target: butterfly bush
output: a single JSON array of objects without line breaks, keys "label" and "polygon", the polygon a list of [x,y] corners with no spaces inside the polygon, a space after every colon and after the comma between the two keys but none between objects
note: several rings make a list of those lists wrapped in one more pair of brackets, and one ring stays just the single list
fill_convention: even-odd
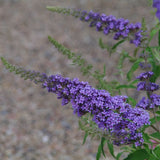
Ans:
[{"label": "butterfly bush", "polygon": [[[160,149],[155,144],[160,144],[160,140],[156,137],[160,136],[160,132],[158,126],[154,126],[160,119],[156,114],[160,113],[155,111],[158,110],[160,106],[160,95],[152,93],[160,89],[159,85],[155,82],[159,75],[160,66],[156,64],[160,62],[160,56],[156,54],[156,56],[152,54],[157,52],[152,52],[152,47],[149,46],[150,40],[146,40],[148,34],[141,23],[130,23],[129,20],[122,18],[117,18],[112,15],[107,16],[107,14],[90,11],[71,9],[56,7],[46,7],[51,11],[73,16],[84,22],[88,22],[90,27],[95,27],[98,32],[103,32],[105,36],[111,33],[114,33],[113,40],[122,40],[116,44],[117,46],[127,40],[134,44],[141,51],[140,56],[136,58],[137,49],[136,48],[134,58],[126,54],[125,56],[120,58],[120,60],[124,60],[127,56],[131,62],[134,62],[130,70],[127,74],[128,81],[130,81],[130,76],[139,66],[144,71],[135,78],[139,81],[136,86],[132,86],[138,81],[134,81],[129,85],[120,85],[115,89],[124,88],[137,88],[137,91],[146,93],[147,97],[143,96],[138,102],[132,98],[125,95],[122,95],[119,89],[119,95],[113,95],[106,90],[102,89],[97,89],[93,87],[87,82],[81,81],[77,78],[69,79],[71,78],[65,78],[61,75],[57,74],[49,76],[43,73],[28,70],[9,64],[2,56],[1,59],[5,67],[16,74],[18,74],[25,79],[29,79],[35,83],[40,85],[50,93],[56,94],[58,99],[61,99],[62,106],[66,105],[70,103],[73,109],[73,113],[81,119],[87,115],[91,116],[91,121],[98,127],[100,132],[103,133],[97,155],[97,160],[99,160],[101,152],[104,154],[103,146],[104,144],[105,134],[109,135],[108,144],[111,155],[117,160],[119,159],[123,152],[120,152],[116,157],[113,152],[113,147],[109,142],[110,141],[115,145],[119,146],[122,145],[133,145],[130,149],[131,155],[130,153],[127,160],[134,158],[139,160],[136,151],[141,152],[140,157],[145,153],[142,159],[150,160],[153,159],[158,160],[157,155],[160,155]],[[60,51],[75,63],[76,63],[80,66],[85,65],[85,61],[78,56],[75,58],[75,54],[61,45],[55,40],[49,37],[50,42]],[[104,86],[106,83],[103,79],[104,75],[102,75],[96,71],[92,76]],[[153,0],[153,7],[157,8],[156,16],[160,19],[160,0]],[[145,129],[150,126],[153,128],[159,136],[151,135],[146,136]],[[149,113],[153,110],[154,117],[152,120]],[[153,29],[154,32],[150,35],[152,37],[158,31]],[[90,64],[87,71],[93,68]],[[152,150],[152,142],[155,142],[154,147]],[[159,29],[159,38],[160,36],[160,26]],[[86,71],[85,67],[82,71]],[[88,128],[86,132],[88,136]],[[139,147],[142,147],[140,151]],[[134,152],[136,156],[134,157]]]},{"label": "butterfly bush", "polygon": [[107,15],[103,13],[101,14],[97,12],[90,11],[88,12],[84,10],[67,9],[63,8],[53,7],[52,8],[48,7],[48,9],[54,12],[63,13],[67,15],[69,15],[68,14],[79,18],[81,21],[88,22],[90,27],[96,27],[97,32],[98,31],[102,31],[105,35],[108,35],[110,33],[115,33],[113,39],[115,40],[124,39],[128,38],[130,41],[130,43],[136,44],[134,45],[138,47],[140,45],[144,38],[142,34],[143,32],[141,23],[138,22],[134,24],[129,22],[129,20],[127,19],[121,18],[117,19],[115,16],[111,15]]},{"label": "butterfly bush", "polygon": [[[73,113],[80,117],[88,113],[93,116],[93,120],[98,126],[102,130],[107,131],[112,137],[114,145],[130,144],[135,143],[136,147],[137,146],[141,145],[144,141],[142,136],[141,129],[144,125],[150,125],[150,120],[149,122],[150,117],[148,112],[141,108],[136,107],[134,108],[129,104],[127,102],[127,96],[111,96],[110,93],[105,90],[99,90],[94,88],[87,82],[80,82],[76,77],[72,80],[69,78],[65,78],[60,75],[54,75],[48,76],[44,73],[39,73],[39,72],[22,69],[21,67],[14,66],[10,65],[10,71],[14,71],[16,74],[20,74],[24,79],[29,79],[37,84],[41,84],[43,89],[44,88],[48,90],[46,91],[56,94],[58,99],[62,99],[62,106],[66,105],[69,103],[71,103],[73,109]],[[6,67],[9,63],[3,58],[2,60]]]}]

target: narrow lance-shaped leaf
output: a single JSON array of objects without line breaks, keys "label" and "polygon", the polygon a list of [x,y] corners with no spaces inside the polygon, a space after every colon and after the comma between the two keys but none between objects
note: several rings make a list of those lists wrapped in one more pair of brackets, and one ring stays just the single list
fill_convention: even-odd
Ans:
[{"label": "narrow lance-shaped leaf", "polygon": [[88,132],[86,132],[84,136],[83,143],[81,144],[85,144],[86,140],[88,136]]},{"label": "narrow lance-shaped leaf", "polygon": [[117,157],[114,155],[114,151],[113,144],[111,142],[107,141],[108,148],[111,154],[115,159]]},{"label": "narrow lance-shaped leaf", "polygon": [[158,32],[158,44],[160,47],[160,29]]},{"label": "narrow lance-shaped leaf", "polygon": [[114,50],[121,44],[125,42],[125,39],[118,41],[112,48],[112,50]]},{"label": "narrow lance-shaped leaf", "polygon": [[104,146],[107,141],[106,140],[103,136],[101,139],[101,147],[103,156],[106,157],[104,151]]},{"label": "narrow lance-shaped leaf", "polygon": [[96,156],[96,160],[100,160],[102,150],[101,145],[101,143],[98,148],[98,150]]},{"label": "narrow lance-shaped leaf", "polygon": [[129,82],[130,81],[135,70],[136,71],[138,68],[141,61],[142,63],[143,59],[141,58],[139,59],[135,62],[134,63],[130,69],[127,74],[127,78]]}]

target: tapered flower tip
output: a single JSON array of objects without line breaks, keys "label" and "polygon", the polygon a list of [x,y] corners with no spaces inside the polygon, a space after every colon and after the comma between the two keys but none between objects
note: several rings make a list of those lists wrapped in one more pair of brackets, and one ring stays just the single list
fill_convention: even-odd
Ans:
[{"label": "tapered flower tip", "polygon": [[156,16],[160,21],[160,0],[153,0],[153,5],[151,5],[155,8],[157,8]]},{"label": "tapered flower tip", "polygon": [[160,8],[160,0],[153,0],[153,5],[151,5],[155,8]]}]

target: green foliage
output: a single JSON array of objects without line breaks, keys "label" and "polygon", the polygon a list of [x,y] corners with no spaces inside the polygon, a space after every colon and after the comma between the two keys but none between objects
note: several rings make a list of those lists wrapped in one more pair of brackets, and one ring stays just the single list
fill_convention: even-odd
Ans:
[{"label": "green foliage", "polygon": [[83,143],[81,144],[85,144],[86,140],[88,136],[88,135],[87,131],[84,136]]},{"label": "green foliage", "polygon": [[155,50],[151,52],[154,53],[152,55],[158,62],[160,65],[160,49],[153,49]]},{"label": "green foliage", "polygon": [[83,116],[79,119],[79,128],[85,132],[83,143],[84,144],[88,136],[88,135],[92,137],[93,138],[95,137],[100,138],[101,134],[99,129],[98,128],[98,127],[95,122],[92,121],[92,115],[90,115],[89,113]]},{"label": "green foliage", "polygon": [[160,29],[158,32],[158,46],[160,46]]},{"label": "green foliage", "polygon": [[114,154],[114,149],[113,144],[109,141],[107,141],[108,148],[111,154],[115,159],[116,156]]},{"label": "green foliage", "polygon": [[157,146],[153,151],[156,158],[159,159],[160,157],[160,146]]},{"label": "green foliage", "polygon": [[126,39],[123,39],[119,41],[115,44],[113,46],[109,46],[109,45],[103,43],[102,38],[99,38],[99,45],[101,49],[107,49],[107,50],[110,54],[110,55],[115,52],[118,46],[126,41]]},{"label": "green foliage", "polygon": [[49,41],[57,48],[59,52],[60,52],[64,55],[67,56],[68,59],[72,60],[73,65],[76,65],[80,67],[80,70],[84,76],[91,76],[96,80],[98,81],[98,84],[95,86],[99,89],[105,89],[111,93],[112,94],[114,94],[117,90],[116,86],[117,88],[118,83],[117,81],[113,81],[109,82],[105,81],[104,78],[106,75],[106,68],[104,65],[104,69],[102,74],[99,70],[97,70],[93,71],[93,67],[90,63],[89,65],[86,60],[79,55],[75,54],[77,53],[72,52],[67,48],[63,46],[63,45],[59,43],[54,39],[52,37],[48,36]]},{"label": "green foliage", "polygon": [[149,158],[149,156],[148,152],[144,149],[139,149],[141,150],[137,150],[132,153],[128,155],[128,157],[123,160],[144,160]]},{"label": "green foliage", "polygon": [[100,160],[101,154],[102,153],[104,157],[106,157],[104,151],[104,146],[106,142],[106,139],[103,137],[101,137],[101,143],[99,145],[96,157],[96,160]]},{"label": "green foliage", "polygon": [[[57,48],[59,52],[60,52],[64,55],[68,57],[67,58],[72,60],[72,62],[74,65],[78,65],[79,66],[81,71],[83,74],[84,75],[90,75],[91,73],[91,71],[93,67],[90,63],[89,65],[86,60],[81,57],[81,56],[76,54],[76,53],[70,51],[70,50],[59,43],[54,39],[52,37],[48,36],[49,41],[56,47],[54,48]],[[99,72],[101,71],[96,71]]]},{"label": "green foliage", "polygon": [[159,132],[155,132],[153,133],[149,136],[156,138],[160,140],[160,133]]},{"label": "green foliage", "polygon": [[131,67],[127,74],[127,77],[128,81],[131,81],[133,74],[139,67],[140,62],[145,61],[141,58],[140,58],[136,60]]},{"label": "green foliage", "polygon": [[80,12],[81,11],[77,11],[72,9],[67,8],[63,8],[55,6],[47,6],[46,8],[50,11],[63,14],[66,15],[71,15],[75,17],[78,17],[78,15]]},{"label": "green foliage", "polygon": [[36,72],[28,70],[26,70],[21,67],[16,66],[11,64],[3,57],[1,57],[1,60],[6,69],[10,71],[11,72],[12,72],[17,75],[21,75],[19,76],[25,80],[30,79],[32,81],[37,84],[38,83],[43,81],[41,80],[45,80],[43,79],[42,78],[42,74],[39,73],[41,72]]},{"label": "green foliage", "polygon": [[[157,33],[159,32],[160,28],[160,23],[156,24],[153,28],[151,28],[149,37],[148,42],[148,46],[149,44]],[[158,41],[159,43],[159,38]]]}]

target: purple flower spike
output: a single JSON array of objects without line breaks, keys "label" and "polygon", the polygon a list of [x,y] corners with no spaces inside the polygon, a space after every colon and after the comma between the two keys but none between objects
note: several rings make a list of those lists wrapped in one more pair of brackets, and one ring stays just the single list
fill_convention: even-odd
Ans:
[{"label": "purple flower spike", "polygon": [[160,8],[160,0],[153,0],[153,7],[156,8]]},{"label": "purple flower spike", "polygon": [[145,98],[144,96],[137,104],[136,107],[139,107],[145,109],[149,109],[150,107],[150,100]]},{"label": "purple flower spike", "polygon": [[159,85],[158,85],[155,83],[150,82],[148,83],[144,81],[140,82],[137,84],[137,89],[138,91],[142,90],[147,91],[152,91],[152,92],[159,89]]},{"label": "purple flower spike", "polygon": [[152,94],[150,97],[152,102],[154,105],[155,106],[160,106],[160,95]]},{"label": "purple flower spike", "polygon": [[59,75],[50,75],[43,84],[43,87],[47,89],[48,91],[56,94],[58,99],[62,99],[62,105],[66,105],[70,102],[73,108],[73,113],[77,114],[78,118],[88,113],[93,114],[93,121],[97,124],[99,128],[106,131],[111,134],[113,139],[113,143],[117,145],[135,143],[136,146],[142,144],[143,140],[142,135],[140,131],[140,128],[150,123],[149,120],[149,115],[146,111],[141,108],[133,108],[126,102],[127,98],[126,96],[116,96],[112,97],[107,91],[103,90],[98,90],[89,85],[88,82],[81,82],[76,78],[72,80],[68,78],[64,78]]},{"label": "purple flower spike", "polygon": [[146,110],[147,110],[160,106],[160,95],[153,94],[149,97],[151,98],[146,99],[144,96],[137,104],[136,107],[142,108]]},{"label": "purple flower spike", "polygon": [[138,79],[142,81],[150,78],[154,73],[150,71],[142,73],[140,75],[136,77]]},{"label": "purple flower spike", "polygon": [[153,7],[156,8],[157,8],[156,16],[160,21],[160,0],[153,0]]},{"label": "purple flower spike", "polygon": [[130,23],[129,25],[129,20],[122,18],[117,19],[112,15],[110,15],[108,16],[103,13],[101,15],[98,13],[91,11],[87,13],[85,11],[85,16],[82,10],[82,13],[80,17],[80,20],[88,22],[88,21],[90,22],[89,26],[92,27],[96,26],[96,30],[99,31],[104,31],[102,32],[106,35],[110,33],[114,32],[115,34],[113,39],[118,40],[121,38],[122,39],[126,39],[124,38],[130,37],[130,43],[133,43],[137,47],[141,44],[143,36],[142,35],[142,28],[141,23],[136,23],[134,24]]}]

